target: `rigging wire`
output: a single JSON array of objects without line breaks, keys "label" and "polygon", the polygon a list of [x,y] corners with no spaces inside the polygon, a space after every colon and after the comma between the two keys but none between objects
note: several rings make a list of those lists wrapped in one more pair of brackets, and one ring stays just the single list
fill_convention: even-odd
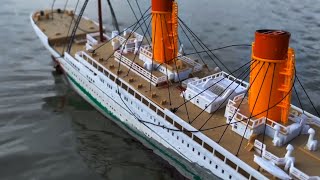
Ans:
[{"label": "rigging wire", "polygon": [[[168,71],[166,61],[167,60],[166,55],[166,51],[164,39],[162,39],[163,50],[165,51],[163,51],[164,55],[163,53],[164,58],[164,62],[166,69],[167,86],[169,88],[167,88],[168,90],[168,94],[170,106],[172,105],[171,98],[170,88],[170,84],[168,75]],[[160,16],[161,24],[160,23],[161,27],[162,35],[163,38],[164,36],[163,28],[164,29],[162,26],[163,26],[162,23],[163,25],[162,21],[163,23],[162,19],[164,19],[165,22],[165,20],[161,14]],[[153,48],[155,48],[154,46]]]},{"label": "rigging wire", "polygon": [[[72,16],[72,17],[67,33],[67,40],[70,36],[69,35],[74,19],[74,16]],[[74,12],[76,15],[76,12],[78,5],[80,1],[81,0],[77,0],[76,6],[75,7]],[[64,54],[64,50],[65,50],[67,44],[64,44],[63,49],[61,53],[63,55]]]},{"label": "rigging wire", "polygon": [[[264,73],[264,77],[263,79],[259,90],[253,106],[253,108],[251,112],[250,116],[246,124],[246,127],[241,139],[240,144],[237,151],[236,156],[238,156],[242,143],[244,139],[244,137],[246,133],[249,123],[250,119],[251,120],[255,107],[259,97],[261,91],[264,83],[265,81],[266,76],[267,76],[270,65],[270,63],[268,63],[268,65],[265,75]],[[267,112],[269,111],[269,108],[266,109],[268,109]],[[262,68],[264,65],[263,63]],[[270,91],[271,93],[271,90]]]},{"label": "rigging wire", "polygon": [[[65,13],[69,0],[66,0],[66,2],[63,9],[63,13]],[[61,18],[63,15],[62,13]]]},{"label": "rigging wire", "polygon": [[320,117],[320,113],[319,112],[316,108],[314,104],[306,91],[299,78],[296,73],[295,76],[298,81],[298,82],[302,88],[308,99],[316,113],[317,113],[318,117]]},{"label": "rigging wire", "polygon": [[[178,19],[185,27],[194,38],[199,44],[203,49],[207,49],[207,50],[209,49],[193,31],[188,27],[180,17],[178,17]],[[233,75],[232,73],[227,67],[214,53],[210,51],[214,58],[215,57],[229,73]],[[220,67],[208,53],[207,54],[209,57],[217,66],[218,67],[221,69]]]},{"label": "rigging wire", "polygon": [[197,54],[202,62],[204,64],[208,71],[210,71],[207,65],[204,61],[202,57],[195,46],[192,42],[191,40],[185,31],[183,27],[182,25],[181,27],[181,24],[178,20],[178,23],[182,30],[185,35],[189,41],[193,48],[197,53]]},{"label": "rigging wire", "polygon": [[[130,2],[128,1],[130,0],[127,0],[127,4],[128,3],[133,14],[136,20],[138,21],[137,15],[136,14]],[[143,29],[141,23],[140,25],[140,21],[139,23],[140,27],[143,34],[145,34],[144,30]],[[148,39],[146,39],[147,42],[150,46],[150,41],[149,43]],[[143,25],[143,22],[142,23]]]},{"label": "rigging wire", "polygon": [[[219,144],[222,139],[227,129],[231,123],[231,121],[234,117],[236,113],[239,109],[241,105],[245,98],[244,98],[240,101],[240,102],[235,111],[230,119],[228,124],[225,128],[222,134],[217,142],[218,142]],[[252,84],[253,84],[260,73],[262,68],[263,67],[265,63],[263,63],[260,68],[257,74],[254,78],[252,82]],[[248,89],[244,95],[244,97],[246,97],[248,94],[251,88],[251,83]],[[258,66],[260,63],[260,61],[259,61],[254,68]]]},{"label": "rigging wire", "polygon": [[56,0],[53,0],[51,7],[52,20],[54,17],[53,18],[54,11],[54,9],[53,11]]},{"label": "rigging wire", "polygon": [[[141,16],[142,16],[142,11],[140,6],[137,0],[135,0],[137,6]],[[148,36],[151,37],[151,35],[149,31],[147,30]],[[147,29],[147,26],[147,25],[145,21],[143,22]],[[151,41],[151,40],[150,39],[150,41]]]},{"label": "rigging wire", "polygon": [[114,27],[115,27],[118,32],[120,32],[119,26],[115,13],[112,5],[110,0],[107,0],[107,4],[108,3],[112,18],[112,23]]},{"label": "rigging wire", "polygon": [[[268,110],[270,106],[270,101],[272,96],[272,92],[274,77],[275,73],[274,73],[276,69],[276,65],[278,64],[274,63],[274,66],[273,71],[271,84],[269,97],[268,102]],[[264,125],[263,138],[262,136],[263,140],[262,138],[262,144],[264,144],[265,137],[266,127],[267,123],[266,122],[268,118],[269,109],[266,114],[266,116]],[[261,147],[261,157],[262,155],[263,147],[262,149]]]},{"label": "rigging wire", "polygon": [[[153,37],[151,41],[152,41],[152,48],[153,46],[154,48],[155,41],[156,43],[156,38],[155,38],[157,30],[157,23],[155,23],[154,32]],[[154,53],[155,55],[154,50],[154,49],[153,47],[152,50],[152,64],[151,68],[152,67],[151,74],[150,78],[151,77],[153,76],[154,66]],[[152,92],[152,85],[150,80],[149,85],[149,90],[151,94]],[[154,16],[152,13],[152,19],[153,21]],[[157,19],[155,19],[156,22]],[[156,18],[157,18],[157,16],[155,17]]]},{"label": "rigging wire", "polygon": [[[178,52],[176,48],[175,43],[176,43],[174,37],[169,36],[169,33],[168,36],[169,40],[171,37],[172,41],[172,42],[174,54],[178,54]],[[179,82],[180,87],[181,85],[181,80],[180,75],[177,64],[176,60],[173,60],[174,63],[176,68],[178,80]],[[184,104],[185,108],[189,124],[190,124],[190,118],[188,110],[186,103],[185,106]],[[168,23],[169,22],[165,21],[166,30],[168,33]],[[180,93],[182,94],[182,97],[185,104],[186,99],[185,101],[185,97],[184,93]],[[173,30],[173,27],[172,28]]]},{"label": "rigging wire", "polygon": [[303,111],[305,111],[303,107],[303,105],[301,101],[295,86],[294,84],[294,90],[298,101],[301,109],[302,109],[303,115],[305,112]]},{"label": "rigging wire", "polygon": [[67,52],[70,53],[72,45],[73,42],[76,34],[77,29],[82,18],[82,16],[84,12],[89,1],[90,0],[85,0],[85,1],[81,9],[77,19],[75,23],[75,26],[73,28],[70,40],[69,39],[69,43],[67,47]]}]

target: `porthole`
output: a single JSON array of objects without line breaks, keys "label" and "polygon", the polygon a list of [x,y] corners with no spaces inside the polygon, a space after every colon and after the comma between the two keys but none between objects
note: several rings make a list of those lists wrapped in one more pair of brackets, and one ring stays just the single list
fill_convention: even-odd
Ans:
[{"label": "porthole", "polygon": [[212,161],[210,159],[209,164],[212,164]]},{"label": "porthole", "polygon": [[224,174],[224,170],[222,170],[222,174]]},{"label": "porthole", "polygon": [[215,168],[218,169],[218,165],[216,165]]},{"label": "porthole", "polygon": [[200,156],[200,152],[198,152],[199,157]]},{"label": "porthole", "polygon": [[229,179],[232,179],[232,177],[233,176],[229,175]]}]

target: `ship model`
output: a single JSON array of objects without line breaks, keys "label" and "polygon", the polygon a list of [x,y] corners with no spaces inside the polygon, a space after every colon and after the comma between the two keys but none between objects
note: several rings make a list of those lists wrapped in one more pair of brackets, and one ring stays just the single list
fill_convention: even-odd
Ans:
[{"label": "ship model", "polygon": [[[125,129],[151,143],[155,142],[192,163],[196,163],[205,169],[223,179],[320,179],[320,158],[319,141],[320,118],[307,112],[301,107],[291,105],[291,98],[296,84],[302,85],[295,71],[295,51],[289,47],[290,33],[285,31],[265,29],[256,31],[252,48],[251,59],[245,64],[237,69],[238,75],[233,71],[223,71],[221,67],[211,68],[183,51],[183,47],[179,42],[179,29],[178,5],[176,1],[168,0],[152,0],[150,8],[130,27],[122,31],[118,29],[109,34],[105,33],[101,15],[101,2],[98,0],[99,23],[82,16],[88,2],[86,0],[78,14],[71,10],[52,9],[37,11],[30,16],[32,26],[44,45],[50,52],[58,70],[62,71],[72,88],[81,96],[104,115],[113,115],[113,120],[124,125]],[[138,27],[144,25],[146,29],[142,35],[137,32]],[[204,48],[207,55],[213,55],[212,50]],[[243,80],[249,76],[249,82]],[[312,101],[305,91],[312,105]]]}]

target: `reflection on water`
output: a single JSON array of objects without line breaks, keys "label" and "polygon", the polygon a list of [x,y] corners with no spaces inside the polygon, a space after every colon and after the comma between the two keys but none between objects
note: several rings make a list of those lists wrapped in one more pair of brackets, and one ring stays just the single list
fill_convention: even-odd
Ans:
[{"label": "reflection on water", "polygon": [[[62,77],[52,72],[51,58],[32,30],[29,21],[29,15],[33,10],[51,6],[51,1],[45,1],[31,0],[27,2],[22,0],[3,0],[0,9],[0,64],[0,179],[137,179],[180,179],[184,178],[178,171],[157,155],[119,127],[113,122],[105,118],[97,112],[66,85]],[[247,44],[252,41],[254,30],[262,28],[276,28],[288,30],[292,33],[291,45],[296,51],[298,75],[305,86],[318,110],[320,110],[320,85],[320,57],[320,33],[320,2],[309,0],[297,3],[290,0],[279,1],[243,0],[217,1],[205,0],[180,2],[180,16],[204,42],[211,48],[232,44]],[[250,48],[235,48],[221,51],[216,53],[231,69],[235,69],[250,59]],[[115,9],[122,29],[133,23],[134,19],[126,2],[113,0]],[[298,93],[301,97],[305,109],[314,112],[302,91],[301,87],[297,86]],[[96,4],[91,2],[86,12],[87,16],[96,18]],[[105,22],[108,30],[112,29],[109,12],[105,10]],[[182,37],[186,53],[193,51],[192,46]],[[139,0],[143,10],[149,7],[149,0]],[[63,7],[65,1],[58,0],[56,7]],[[74,7],[75,0],[69,0],[69,6]],[[188,168],[198,172],[196,165]],[[184,173],[184,169],[180,167],[180,172]],[[295,97],[292,102],[297,104]],[[208,64],[214,64],[209,59]],[[200,172],[204,177],[206,172]]]}]

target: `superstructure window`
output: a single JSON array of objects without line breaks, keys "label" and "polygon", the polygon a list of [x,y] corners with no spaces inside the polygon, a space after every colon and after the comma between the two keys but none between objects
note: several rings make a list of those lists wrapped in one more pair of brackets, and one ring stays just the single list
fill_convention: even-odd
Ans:
[{"label": "superstructure window", "polygon": [[150,103],[149,105],[150,109],[154,111],[155,113],[156,111],[156,107],[152,104]]},{"label": "superstructure window", "polygon": [[142,102],[147,106],[149,106],[149,103],[146,99],[142,98]]},{"label": "superstructure window", "polygon": [[122,84],[122,88],[127,91],[128,86],[123,83]]},{"label": "superstructure window", "polygon": [[175,123],[174,125],[177,129],[182,130],[182,126],[176,122]]},{"label": "superstructure window", "polygon": [[141,96],[139,94],[135,93],[135,97],[140,101],[141,101]]},{"label": "superstructure window", "polygon": [[130,87],[128,91],[131,95],[134,95],[134,92]]},{"label": "superstructure window", "polygon": [[101,72],[103,72],[103,68],[100,66],[99,65],[98,70]]},{"label": "superstructure window", "polygon": [[109,78],[113,81],[115,80],[115,77],[114,76],[110,74]]},{"label": "superstructure window", "polygon": [[211,146],[204,142],[203,147],[209,151],[209,152],[213,152],[213,148]]},{"label": "superstructure window", "polygon": [[98,67],[96,63],[94,61],[93,63],[93,67],[96,68]]},{"label": "superstructure window", "polygon": [[165,119],[171,124],[173,124],[173,120],[168,116],[166,116]]},{"label": "superstructure window", "polygon": [[158,115],[162,117],[164,117],[164,113],[158,109],[157,112]]},{"label": "superstructure window", "polygon": [[110,74],[106,71],[104,71],[104,74],[107,76]]},{"label": "superstructure window", "polygon": [[193,139],[193,140],[197,142],[198,144],[202,145],[202,140],[196,136],[194,134]]},{"label": "superstructure window", "polygon": [[121,85],[121,81],[118,79],[116,79],[116,84],[120,86]]}]

